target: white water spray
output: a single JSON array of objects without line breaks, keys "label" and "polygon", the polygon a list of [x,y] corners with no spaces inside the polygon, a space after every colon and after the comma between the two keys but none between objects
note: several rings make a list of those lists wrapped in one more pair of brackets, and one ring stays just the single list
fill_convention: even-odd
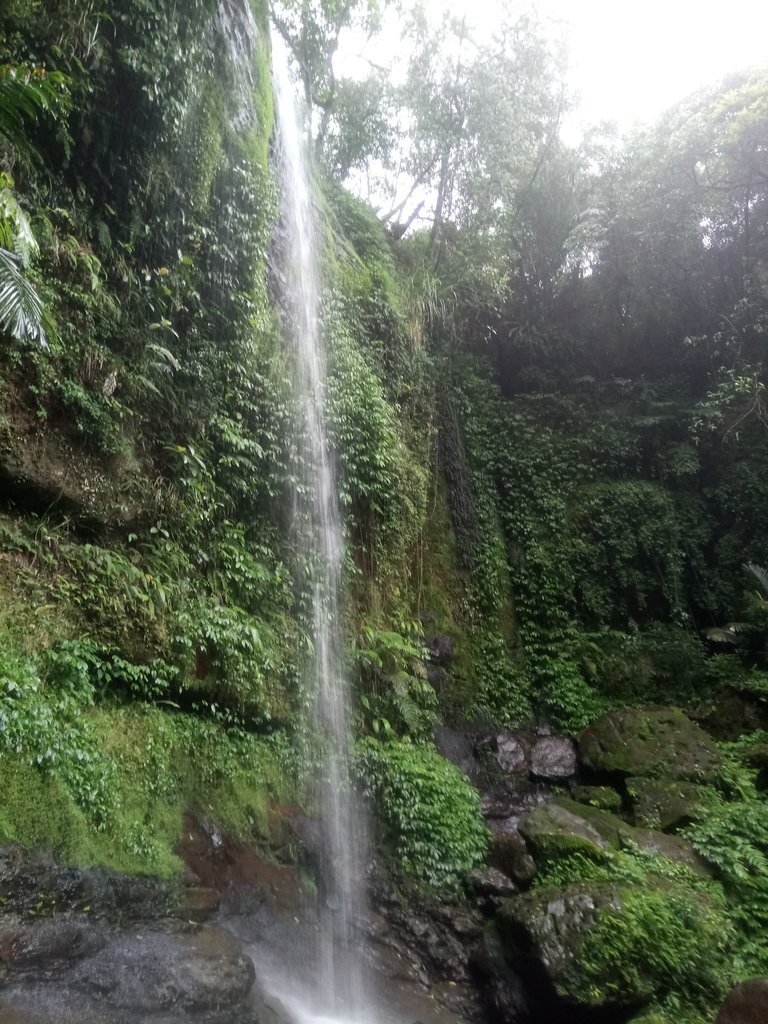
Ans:
[{"label": "white water spray", "polygon": [[304,555],[313,572],[311,588],[314,650],[315,722],[327,749],[322,800],[325,856],[324,895],[318,951],[320,982],[309,1007],[294,995],[280,997],[298,1023],[322,1021],[372,1024],[373,1017],[364,994],[355,930],[363,909],[361,869],[364,863],[364,819],[353,797],[349,777],[350,734],[348,717],[349,693],[342,666],[339,593],[343,546],[335,473],[328,443],[324,404],[326,372],[320,313],[312,192],[308,156],[297,94],[290,77],[288,53],[281,39],[273,36],[273,78],[278,125],[283,218],[286,232],[286,336],[294,347],[296,392],[303,420],[299,427],[299,460],[302,478],[296,490],[296,513]]}]

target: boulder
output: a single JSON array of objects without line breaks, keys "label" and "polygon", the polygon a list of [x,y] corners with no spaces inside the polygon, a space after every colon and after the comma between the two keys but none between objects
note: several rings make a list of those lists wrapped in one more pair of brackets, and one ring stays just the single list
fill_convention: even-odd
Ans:
[{"label": "boulder", "polygon": [[576,802],[614,813],[618,813],[622,807],[622,797],[618,791],[608,786],[592,786],[580,784],[575,784],[571,786],[571,795]]},{"label": "boulder", "polygon": [[570,778],[576,774],[577,764],[577,749],[574,741],[566,737],[549,736],[538,739],[534,744],[531,756],[531,773],[536,777],[552,781],[560,781]]},{"label": "boulder", "polygon": [[673,830],[691,822],[696,816],[699,809],[706,801],[711,791],[699,785],[681,780],[632,777],[627,779],[627,791],[633,804],[633,815],[636,826],[657,828],[663,831]]},{"label": "boulder", "polygon": [[711,782],[721,762],[713,740],[679,710],[666,708],[648,710],[625,709],[608,713],[591,724],[580,737],[579,752],[585,766],[595,772],[623,776],[652,776],[696,782]]},{"label": "boulder", "polygon": [[495,916],[495,930],[502,943],[506,964],[526,978],[544,970],[558,997],[576,1008],[623,1009],[617,1015],[592,1017],[572,1012],[570,1019],[625,1020],[633,1010],[635,1014],[669,990],[671,980],[683,999],[688,991],[715,999],[728,958],[727,945],[723,940],[724,918],[702,893],[665,882],[659,884],[627,885],[608,882],[583,882],[534,890],[506,901]]},{"label": "boulder", "polygon": [[757,769],[758,774],[756,780],[756,784],[757,788],[763,790],[768,789],[768,743],[764,742],[759,742],[750,747],[743,755],[743,759],[748,766]]},{"label": "boulder", "polygon": [[526,840],[536,858],[549,859],[557,858],[559,855],[578,852],[594,858],[601,858],[608,844],[598,830],[582,817],[555,803],[549,803],[536,808],[522,817],[519,824],[519,830]]},{"label": "boulder", "polygon": [[523,773],[528,773],[528,762],[525,749],[517,736],[505,732],[496,737],[496,760],[502,772],[506,774]]},{"label": "boulder", "polygon": [[473,741],[467,734],[446,726],[438,726],[434,732],[434,739],[436,747],[440,754],[455,765],[474,782],[480,777],[480,764],[475,754]]},{"label": "boulder", "polygon": [[[584,939],[606,911],[621,913],[622,899],[618,886],[606,883],[580,883],[562,887],[542,889],[521,895],[504,903],[497,915],[495,924],[508,962],[531,960],[544,967],[558,995],[564,998],[573,998],[575,994],[569,975]],[[627,993],[627,1002],[635,1001],[638,993]],[[653,993],[645,987],[642,994],[646,999]],[[573,1000],[579,1004],[583,999],[579,996]]]},{"label": "boulder", "polygon": [[509,776],[502,784],[482,793],[481,808],[490,828],[499,831],[515,831],[521,815],[544,803],[552,797],[550,788],[542,784],[531,782],[527,774],[519,773]]},{"label": "boulder", "polygon": [[566,797],[558,797],[555,802],[559,806],[567,811],[573,816],[580,818],[599,834],[606,844],[618,848],[622,845],[622,836],[625,830],[629,827],[623,819],[616,815],[602,809],[577,802]]},{"label": "boulder", "polygon": [[203,926],[191,934],[162,934],[137,930],[115,938],[99,953],[85,962],[72,978],[72,987],[90,994],[97,993],[111,1006],[151,1014],[178,1006],[197,1012],[239,1006],[254,985],[255,973],[252,961],[242,954],[232,938],[218,928]]},{"label": "boulder", "polygon": [[32,974],[39,978],[46,977],[63,970],[80,960],[99,951],[106,944],[106,937],[100,925],[87,919],[64,916],[53,919],[23,920],[3,917],[0,921],[0,962],[8,975]]},{"label": "boulder", "polygon": [[634,846],[646,853],[665,857],[688,867],[697,874],[704,876],[711,875],[712,871],[708,864],[695,850],[691,843],[678,836],[672,836],[656,830],[633,827],[617,816],[599,809],[579,804],[566,798],[559,798],[551,807],[559,806],[573,818],[580,819],[600,836],[605,844],[620,849]]},{"label": "boulder", "polygon": [[753,978],[739,983],[732,988],[719,1011],[715,1024],[765,1024],[768,1019],[768,978]]},{"label": "boulder", "polygon": [[691,843],[679,836],[666,834],[656,830],[627,827],[622,835],[625,847],[632,843],[645,853],[664,857],[686,866],[695,873],[703,877],[711,876],[715,871],[706,860],[700,856]]},{"label": "boulder", "polygon": [[513,880],[505,873],[494,867],[486,867],[473,870],[469,876],[469,883],[473,891],[480,896],[485,896],[507,898],[519,891]]},{"label": "boulder", "polygon": [[522,837],[516,832],[497,833],[492,836],[489,858],[490,865],[499,870],[512,879],[519,885],[524,887],[530,885],[537,872],[536,864],[530,854]]},{"label": "boulder", "polygon": [[455,642],[453,637],[449,635],[440,633],[435,633],[427,636],[425,641],[431,661],[440,666],[445,667],[449,666],[454,660],[455,656]]}]

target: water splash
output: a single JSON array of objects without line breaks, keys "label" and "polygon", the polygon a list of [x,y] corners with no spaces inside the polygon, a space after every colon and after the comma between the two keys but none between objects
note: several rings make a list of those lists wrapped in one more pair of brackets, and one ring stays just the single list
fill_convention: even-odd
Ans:
[{"label": "water splash", "polygon": [[294,347],[296,391],[302,418],[298,432],[301,475],[294,499],[303,555],[312,568],[311,595],[314,650],[315,725],[324,739],[326,751],[322,804],[325,855],[324,894],[318,954],[321,981],[310,1010],[293,1005],[292,1013],[299,1022],[345,1019],[350,1024],[373,1020],[364,992],[354,926],[362,914],[363,817],[353,797],[349,777],[350,741],[348,688],[342,667],[339,596],[343,549],[337,487],[324,410],[326,372],[320,305],[312,188],[302,114],[289,70],[289,57],[283,42],[273,34],[273,79],[278,123],[282,208],[286,235],[285,304],[286,335]]}]

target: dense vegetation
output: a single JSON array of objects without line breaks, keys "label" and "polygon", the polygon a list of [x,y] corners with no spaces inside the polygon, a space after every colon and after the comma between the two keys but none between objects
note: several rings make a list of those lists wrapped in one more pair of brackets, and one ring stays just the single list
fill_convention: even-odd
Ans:
[{"label": "dense vegetation", "polygon": [[[329,351],[328,409],[347,535],[345,616],[348,668],[355,685],[358,770],[404,871],[430,885],[453,884],[487,847],[474,792],[431,746],[437,722],[490,730],[544,721],[574,735],[606,709],[664,704],[687,708],[724,740],[725,763],[690,837],[719,870],[714,882],[674,877],[682,892],[660,907],[656,890],[630,908],[634,931],[605,932],[584,954],[579,984],[604,984],[605,956],[629,973],[644,954],[650,919],[662,949],[653,965],[676,1020],[682,991],[697,1015],[737,976],[768,971],[768,828],[753,731],[768,698],[768,504],[765,345],[768,318],[768,75],[743,73],[691,99],[625,141],[596,136],[575,149],[559,140],[565,101],[545,36],[529,17],[508,22],[490,54],[473,49],[468,26],[447,20],[431,34],[412,4],[404,21],[413,56],[401,86],[334,79],[331,58],[341,29],[354,20],[376,30],[374,5],[285,3],[273,13],[294,52],[314,119],[325,284],[322,315]],[[318,753],[302,726],[309,700],[304,671],[311,653],[307,572],[290,523],[291,488],[299,476],[289,355],[283,348],[278,307],[280,234],[269,147],[273,129],[266,2],[12,0],[0,15],[0,598],[1,837],[54,845],[62,859],[172,875],[183,810],[205,806],[233,832],[269,843],[268,805],[293,801]],[[597,865],[576,855],[549,866],[540,884],[612,879],[635,884],[665,869],[629,852]],[[427,634],[455,637],[456,659],[437,688],[427,677]],[[387,200],[377,214],[343,184],[364,170]],[[701,952],[723,928],[737,937],[700,976]],[[679,945],[686,938],[674,969],[663,954]]]}]

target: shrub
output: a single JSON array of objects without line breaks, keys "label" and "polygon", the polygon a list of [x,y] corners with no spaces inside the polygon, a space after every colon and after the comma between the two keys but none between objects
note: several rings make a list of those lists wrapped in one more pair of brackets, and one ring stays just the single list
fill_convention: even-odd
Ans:
[{"label": "shrub", "polygon": [[380,743],[367,738],[358,745],[356,767],[367,795],[373,796],[380,822],[387,832],[391,850],[403,872],[432,887],[454,887],[461,876],[483,860],[489,836],[480,816],[479,795],[459,770],[430,747],[401,742]]}]

